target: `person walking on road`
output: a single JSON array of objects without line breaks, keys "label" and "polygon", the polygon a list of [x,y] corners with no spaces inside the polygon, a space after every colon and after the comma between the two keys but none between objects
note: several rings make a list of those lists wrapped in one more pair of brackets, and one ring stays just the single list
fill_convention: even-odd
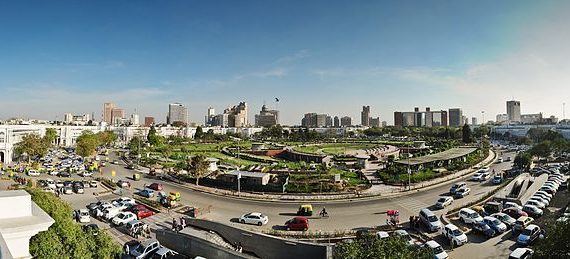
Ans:
[{"label": "person walking on road", "polygon": [[175,218],[173,218],[172,221],[172,227],[173,231],[178,231],[178,229],[177,222]]}]

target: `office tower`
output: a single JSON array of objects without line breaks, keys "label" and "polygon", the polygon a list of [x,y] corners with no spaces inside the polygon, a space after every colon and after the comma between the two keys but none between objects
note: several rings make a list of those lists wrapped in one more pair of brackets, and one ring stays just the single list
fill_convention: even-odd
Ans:
[{"label": "office tower", "polygon": [[474,125],[478,125],[477,122],[477,118],[476,117],[472,117],[471,121],[472,119],[472,123],[470,124]]},{"label": "office tower", "polygon": [[340,127],[340,120],[338,116],[334,116],[333,123],[333,127],[337,128]]},{"label": "office tower", "polygon": [[345,116],[341,118],[340,121],[342,127],[348,127],[352,126],[351,119],[351,117],[347,116]]},{"label": "office tower", "polygon": [[215,111],[216,110],[212,107],[209,107],[207,111],[207,115],[205,117],[205,125],[208,126],[214,126],[215,122],[214,121],[216,116]]},{"label": "office tower", "polygon": [[387,125],[387,121],[382,121],[382,125],[381,123],[382,127],[387,127],[388,123]]},{"label": "office tower", "polygon": [[141,125],[140,124],[139,115],[135,113],[133,114],[131,114],[130,121],[130,125],[137,126]]},{"label": "office tower", "polygon": [[270,127],[279,124],[279,112],[276,110],[268,110],[266,106],[267,105],[263,105],[261,110],[259,114],[255,116],[255,125],[259,127]]},{"label": "office tower", "polygon": [[301,122],[302,127],[312,128],[321,127],[325,127],[326,125],[328,115],[324,114],[310,113],[306,113],[303,118]]},{"label": "office tower", "polygon": [[125,113],[123,109],[119,108],[113,108],[111,111],[111,124],[114,125],[118,125],[122,123],[125,117]]},{"label": "office tower", "polygon": [[115,107],[115,104],[111,103],[104,103],[103,108],[103,121],[107,123],[107,124],[111,124],[113,123],[112,116],[112,110],[117,107]]},{"label": "office tower", "polygon": [[511,122],[521,122],[521,115],[520,102],[515,100],[510,100],[512,101],[507,101],[506,105],[507,107],[507,112],[508,120]]},{"label": "office tower", "polygon": [[177,122],[181,123],[185,125],[188,125],[188,108],[182,104],[178,103],[173,103],[169,104],[169,111],[167,117],[167,124],[172,124],[176,122]]},{"label": "office tower", "polygon": [[463,126],[464,122],[464,117],[462,111],[462,109],[458,108],[451,108],[448,113],[449,117],[449,126],[454,127],[458,127]]},{"label": "office tower", "polygon": [[380,127],[380,122],[381,124],[380,117],[372,118],[373,117],[369,118],[369,126],[372,127]]},{"label": "office tower", "polygon": [[370,106],[364,106],[362,107],[361,118],[361,126],[369,126],[370,124]]},{"label": "office tower", "polygon": [[155,118],[153,117],[145,117],[144,122],[145,127],[149,127],[154,125],[155,123]]}]

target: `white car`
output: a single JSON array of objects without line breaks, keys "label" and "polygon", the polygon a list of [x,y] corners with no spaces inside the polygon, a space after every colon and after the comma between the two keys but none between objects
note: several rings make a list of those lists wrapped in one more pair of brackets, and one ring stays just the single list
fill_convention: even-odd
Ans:
[{"label": "white car", "polygon": [[448,224],[444,226],[443,231],[443,236],[447,238],[451,244],[452,243],[455,247],[460,246],[468,242],[467,236],[456,226],[452,224]]},{"label": "white car", "polygon": [[81,223],[89,223],[90,221],[90,217],[89,210],[85,209],[80,209],[79,212],[78,221]]},{"label": "white car", "polygon": [[55,190],[57,188],[56,186],[56,182],[53,180],[48,178],[47,180],[46,178],[46,183],[47,187],[51,188]]},{"label": "white car", "polygon": [[82,174],[83,177],[89,177],[93,176],[93,172],[88,171],[84,171]]},{"label": "white car", "polygon": [[475,174],[471,176],[471,180],[474,181],[481,181],[483,173],[482,172],[479,172],[475,173]]},{"label": "white car", "polygon": [[548,193],[544,191],[538,191],[534,194],[540,194],[545,196],[549,198],[550,199],[552,199],[553,195]]},{"label": "white car", "polygon": [[514,202],[505,202],[503,206],[503,209],[508,209],[506,208],[514,207],[519,209],[522,210],[522,206],[521,206]]},{"label": "white car", "polygon": [[521,247],[517,248],[509,255],[509,259],[527,259],[531,258],[534,253],[534,252],[532,249],[528,248],[519,248]]},{"label": "white car", "polygon": [[542,209],[546,207],[547,206],[543,203],[536,200],[533,200],[532,198],[526,202],[525,205],[525,206],[527,205],[531,205],[535,206],[540,209]]},{"label": "white car", "polygon": [[250,213],[244,214],[239,218],[240,223],[245,224],[252,224],[260,226],[268,223],[268,217],[258,212],[254,212]]},{"label": "white car", "polygon": [[469,195],[470,191],[470,188],[465,187],[461,189],[457,190],[454,196],[457,198],[462,198],[468,195]]},{"label": "white car", "polygon": [[112,224],[119,226],[123,225],[132,221],[137,220],[137,216],[134,213],[130,212],[122,212],[118,214],[112,219]]},{"label": "white car", "polygon": [[48,173],[53,176],[56,176],[60,173],[57,171],[52,171]]},{"label": "white car", "polygon": [[542,196],[535,195],[528,199],[531,200],[536,201],[540,203],[542,203],[546,206],[550,205],[549,204],[549,200],[545,198],[540,197]]},{"label": "white car", "polygon": [[453,203],[454,200],[453,197],[447,196],[441,196],[437,201],[435,205],[436,207],[442,209],[449,205]]},{"label": "white car", "polygon": [[476,212],[469,208],[462,208],[459,212],[459,214],[460,220],[466,224],[473,224],[478,223],[483,221],[483,218]]},{"label": "white car", "polygon": [[125,204],[134,205],[136,204],[136,202],[133,198],[127,197],[120,197],[112,202],[112,204],[116,206],[120,206]]},{"label": "white car", "polygon": [[430,248],[433,253],[434,254],[436,259],[444,259],[448,258],[448,255],[442,247],[436,241],[430,240],[425,243],[425,247]]},{"label": "white car", "polygon": [[39,171],[35,170],[29,170],[27,174],[29,175],[27,176],[40,176],[40,175]]}]

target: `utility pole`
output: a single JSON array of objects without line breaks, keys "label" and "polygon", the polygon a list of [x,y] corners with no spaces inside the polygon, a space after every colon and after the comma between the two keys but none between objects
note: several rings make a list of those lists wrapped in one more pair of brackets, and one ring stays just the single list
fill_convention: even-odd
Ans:
[{"label": "utility pole", "polygon": [[411,152],[410,154],[411,150],[411,144],[408,145],[408,155],[407,153],[408,157],[408,173],[407,171],[408,175],[408,189],[411,190],[411,175],[410,160]]}]

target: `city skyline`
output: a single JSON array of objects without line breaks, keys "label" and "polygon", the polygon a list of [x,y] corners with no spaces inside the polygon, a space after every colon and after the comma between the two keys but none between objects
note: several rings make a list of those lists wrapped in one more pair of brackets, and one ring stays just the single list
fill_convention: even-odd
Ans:
[{"label": "city skyline", "polygon": [[172,2],[169,6],[151,3],[113,3],[113,11],[107,8],[111,2],[102,2],[80,5],[72,2],[53,4],[4,3],[0,11],[0,20],[9,25],[0,29],[6,40],[0,42],[0,90],[5,98],[0,104],[0,120],[15,117],[52,120],[62,120],[65,113],[95,113],[95,118],[100,119],[102,102],[112,102],[121,106],[127,114],[136,113],[163,121],[167,103],[180,102],[188,107],[191,122],[201,123],[209,105],[221,110],[238,102],[247,102],[251,111],[258,111],[264,103],[274,110],[273,98],[279,97],[280,122],[296,126],[305,112],[347,115],[359,122],[361,105],[370,105],[375,115],[393,125],[393,112],[411,107],[461,107],[465,116],[481,119],[481,111],[485,111],[487,120],[505,112],[505,100],[515,99],[521,102],[521,114],[541,113],[547,116],[554,115],[562,119],[562,104],[570,94],[570,80],[567,76],[570,33],[564,27],[570,20],[566,14],[570,3],[518,1],[464,3],[364,3],[357,5],[319,1],[292,6],[284,1],[266,5],[228,2],[218,5],[190,2]]}]

